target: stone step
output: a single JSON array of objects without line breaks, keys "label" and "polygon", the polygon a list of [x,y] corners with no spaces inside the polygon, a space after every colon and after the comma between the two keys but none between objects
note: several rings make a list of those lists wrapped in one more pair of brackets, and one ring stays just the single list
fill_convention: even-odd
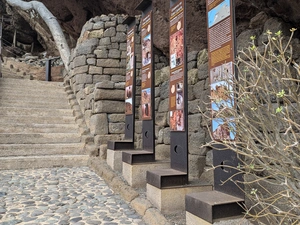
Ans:
[{"label": "stone step", "polygon": [[53,109],[33,108],[29,108],[9,107],[0,107],[0,116],[43,116],[41,117],[48,116],[73,116],[73,111],[70,109]]},{"label": "stone step", "polygon": [[1,157],[0,160],[0,170],[5,170],[26,169],[40,168],[63,167],[74,167],[87,166],[88,164],[89,156],[87,155],[52,155],[50,156],[30,156],[8,157]]},{"label": "stone step", "polygon": [[70,109],[70,105],[66,102],[60,101],[62,102],[50,102],[44,101],[46,102],[36,101],[29,100],[29,101],[11,100],[5,100],[1,101],[0,99],[0,107],[14,107],[33,108],[37,108],[54,109],[52,108],[59,109]]},{"label": "stone step", "polygon": [[27,124],[18,124],[0,123],[0,133],[78,133],[79,128],[77,124]]},{"label": "stone step", "polygon": [[58,155],[79,155],[83,154],[83,152],[84,144],[80,143],[53,143],[51,144],[0,144],[0,157],[24,156],[33,156]]},{"label": "stone step", "polygon": [[21,123],[24,124],[68,124],[74,124],[75,122],[75,118],[72,116],[62,116],[58,117],[54,115],[50,117],[42,117],[34,116],[36,117],[28,116],[0,116],[0,124],[6,123],[17,124]]},{"label": "stone step", "polygon": [[33,144],[54,143],[79,143],[80,141],[80,135],[76,133],[34,133],[30,134],[10,133],[4,133],[0,134],[0,144]]},{"label": "stone step", "polygon": [[11,96],[18,95],[22,95],[30,97],[39,96],[57,97],[63,95],[63,96],[67,96],[64,90],[65,89],[56,89],[40,87],[39,86],[33,87],[18,87],[4,86],[0,85],[0,94],[1,96],[6,95]]},{"label": "stone step", "polygon": [[1,78],[0,81],[0,85],[5,84],[3,85],[8,85],[12,87],[15,86],[21,86],[19,85],[35,87],[36,86],[45,86],[46,88],[57,87],[63,88],[63,82],[51,82],[35,80],[20,79],[8,78]]}]

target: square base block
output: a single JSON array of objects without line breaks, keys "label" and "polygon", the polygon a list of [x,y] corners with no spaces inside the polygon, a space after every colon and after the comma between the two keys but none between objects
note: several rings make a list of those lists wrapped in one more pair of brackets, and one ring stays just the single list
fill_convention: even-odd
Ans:
[{"label": "square base block", "polygon": [[151,162],[134,164],[130,164],[123,162],[122,173],[124,178],[132,188],[145,188],[147,183],[146,179],[146,175],[147,171],[157,169],[163,169],[170,168],[170,162],[168,161],[154,161],[156,162]]},{"label": "square base block", "polygon": [[212,225],[212,224],[192,214],[186,211],[186,225]]},{"label": "square base block", "polygon": [[160,189],[156,187],[149,184],[147,184],[147,197],[150,202],[155,206],[164,214],[174,214],[176,213],[185,211],[185,195],[191,193],[198,192],[211,191],[213,186],[205,184],[201,185],[188,185],[166,188]]},{"label": "square base block", "polygon": [[[250,221],[245,218],[241,217],[234,217],[226,218],[219,220],[217,220],[212,223],[209,222],[200,218],[201,217],[195,216],[195,215],[191,213],[186,211],[186,225],[211,225],[215,224],[230,225],[253,225]],[[222,224],[221,222],[222,220]]]},{"label": "square base block", "polygon": [[118,150],[107,149],[107,160],[106,158],[107,163],[112,169],[121,173],[122,171],[122,151]]}]

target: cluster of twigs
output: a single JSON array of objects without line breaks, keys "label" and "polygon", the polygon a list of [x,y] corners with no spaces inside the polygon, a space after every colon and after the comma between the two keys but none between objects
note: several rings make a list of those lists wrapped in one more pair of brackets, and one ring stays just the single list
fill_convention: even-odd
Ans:
[{"label": "cluster of twigs", "polygon": [[[223,120],[235,135],[235,140],[220,140],[224,145],[237,153],[241,163],[236,169],[244,174],[244,182],[246,199],[245,210],[245,215],[261,224],[293,224],[298,225],[300,221],[300,149],[299,145],[300,125],[300,67],[293,59],[293,49],[291,43],[295,29],[291,29],[291,34],[289,38],[283,36],[281,30],[276,33],[267,32],[268,41],[258,48],[255,44],[255,37],[251,37],[250,47],[239,52],[236,63],[237,71],[237,78],[228,78],[228,85],[234,87],[229,94],[234,96],[234,107],[223,106],[214,116]],[[214,140],[205,145],[211,146],[219,141]],[[207,119],[211,121],[211,117],[206,115]]]}]

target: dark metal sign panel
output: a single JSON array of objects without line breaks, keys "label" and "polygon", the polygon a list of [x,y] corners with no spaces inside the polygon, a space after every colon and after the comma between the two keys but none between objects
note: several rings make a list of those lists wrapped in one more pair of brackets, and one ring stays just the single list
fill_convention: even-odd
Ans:
[{"label": "dark metal sign panel", "polygon": [[211,92],[212,124],[212,133],[215,140],[235,140],[235,126],[231,118],[222,119],[218,117],[218,112],[227,108],[234,108],[234,99],[232,79],[235,73],[234,61],[235,55],[235,41],[233,0],[207,0],[208,42],[209,69],[210,73]]},{"label": "dark metal sign panel", "polygon": [[127,115],[131,115],[133,114],[134,102],[134,92],[133,94],[135,75],[135,41],[134,37],[135,31],[134,26],[130,26],[128,31],[127,34],[127,49],[126,70],[126,75],[125,96],[125,114]]},{"label": "dark metal sign panel", "polygon": [[184,30],[185,26],[184,19],[184,0],[176,1],[176,4],[171,7],[170,12],[170,75],[169,99],[170,121],[170,127],[172,131],[185,131],[185,119],[184,108],[185,96],[184,92],[186,91],[184,87],[185,67],[185,45],[184,47],[185,39]]},{"label": "dark metal sign panel", "polygon": [[188,151],[187,118],[187,101],[188,103],[187,95],[187,91],[186,52],[186,43],[185,36],[186,32],[185,13],[185,0],[171,0],[170,3],[170,65],[170,75],[169,98],[170,127],[171,129],[171,168],[188,174]]},{"label": "dark metal sign panel", "polygon": [[141,97],[142,115],[142,119],[145,120],[151,120],[153,116],[152,113],[152,97],[153,99],[152,92],[153,66],[152,67],[153,61],[153,53],[152,49],[153,47],[152,43],[153,43],[152,37],[153,39],[152,30],[152,10],[149,11],[149,12],[142,16],[142,33],[141,37],[142,47],[142,84]]},{"label": "dark metal sign panel", "polygon": [[128,25],[127,38],[127,48],[126,69],[126,73],[125,96],[125,116],[126,114],[125,123],[125,139],[129,139],[134,140],[135,124],[135,104],[136,82],[136,68],[135,45],[135,25],[136,25],[135,21],[135,17],[127,17],[123,23]]}]

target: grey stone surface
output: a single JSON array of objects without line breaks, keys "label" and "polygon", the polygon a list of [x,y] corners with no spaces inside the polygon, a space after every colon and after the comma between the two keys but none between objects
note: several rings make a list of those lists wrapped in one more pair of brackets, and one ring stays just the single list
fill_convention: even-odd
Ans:
[{"label": "grey stone surface", "polygon": [[98,114],[92,115],[90,122],[90,129],[92,134],[97,135],[103,135],[108,134],[108,125],[107,114],[105,113],[100,113],[102,114]]},{"label": "grey stone surface", "polygon": [[0,197],[0,225],[13,224],[32,224],[44,225],[53,224],[123,224],[146,225],[140,215],[135,212],[119,195],[114,193],[108,186],[103,179],[98,176],[87,167],[82,167],[78,168],[60,168],[27,170],[8,170],[0,172],[0,193],[5,191],[5,195]]}]

